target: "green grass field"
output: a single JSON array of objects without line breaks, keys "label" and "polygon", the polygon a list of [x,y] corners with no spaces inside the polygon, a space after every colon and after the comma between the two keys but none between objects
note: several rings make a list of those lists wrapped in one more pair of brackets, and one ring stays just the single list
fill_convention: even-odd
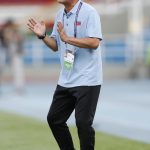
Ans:
[{"label": "green grass field", "polygon": [[[47,124],[28,118],[10,114],[2,112],[0,112],[0,150],[59,150],[59,149],[49,129]],[[97,132],[96,135],[96,146],[95,150],[150,150],[150,144],[146,144],[129,140],[122,138],[120,138],[99,132]],[[78,138],[77,136],[76,129],[72,127],[71,128],[71,132],[73,136],[75,146],[77,150],[79,150]]]}]

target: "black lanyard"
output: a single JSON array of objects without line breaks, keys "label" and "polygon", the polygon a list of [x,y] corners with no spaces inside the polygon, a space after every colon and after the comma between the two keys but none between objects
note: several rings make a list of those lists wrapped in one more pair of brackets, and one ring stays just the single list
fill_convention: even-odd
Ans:
[{"label": "black lanyard", "polygon": [[[77,35],[77,31],[78,17],[79,13],[81,9],[83,3],[81,1],[76,12],[75,20],[74,25],[74,36],[76,39]],[[64,23],[64,19],[65,13],[63,13],[63,25]]]}]

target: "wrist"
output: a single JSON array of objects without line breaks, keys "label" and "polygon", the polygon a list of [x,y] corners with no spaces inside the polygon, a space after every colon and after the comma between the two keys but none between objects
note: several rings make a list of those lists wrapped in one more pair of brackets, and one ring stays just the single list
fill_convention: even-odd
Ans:
[{"label": "wrist", "polygon": [[70,42],[69,41],[69,37],[67,35],[64,41],[66,43]]},{"label": "wrist", "polygon": [[46,32],[42,35],[38,36],[38,39],[42,39],[43,40],[46,36],[47,35]]}]

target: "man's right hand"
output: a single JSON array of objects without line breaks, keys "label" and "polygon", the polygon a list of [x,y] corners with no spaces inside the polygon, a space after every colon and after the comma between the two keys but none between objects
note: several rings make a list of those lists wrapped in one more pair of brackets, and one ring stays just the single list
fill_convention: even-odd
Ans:
[{"label": "man's right hand", "polygon": [[30,19],[29,20],[28,24],[27,24],[29,28],[32,32],[36,34],[36,36],[41,37],[41,36],[45,36],[46,37],[45,38],[43,40],[44,43],[50,48],[54,51],[56,52],[58,49],[57,43],[55,39],[51,37],[47,36],[46,36],[45,35],[46,29],[45,23],[42,21],[43,22],[38,22],[36,21],[32,18]]},{"label": "man's right hand", "polygon": [[45,35],[46,29],[45,23],[43,21],[39,22],[36,21],[32,18],[30,19],[29,20],[28,24],[27,24],[30,30],[35,33],[38,37],[41,36]]}]

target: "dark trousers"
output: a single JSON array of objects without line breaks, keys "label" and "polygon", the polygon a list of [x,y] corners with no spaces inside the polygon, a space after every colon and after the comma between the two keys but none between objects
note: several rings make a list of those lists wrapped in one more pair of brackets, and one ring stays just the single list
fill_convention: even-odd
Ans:
[{"label": "dark trousers", "polygon": [[80,142],[80,149],[83,150],[94,150],[95,140],[95,132],[92,126],[95,113],[98,100],[101,87],[101,85],[95,86],[82,86],[70,88],[61,87],[58,84],[54,94],[52,104],[49,111],[47,118],[48,123],[57,142],[61,150],[75,150],[70,132],[66,123],[68,119],[75,108],[75,113],[76,125],[78,130],[78,134]]}]

